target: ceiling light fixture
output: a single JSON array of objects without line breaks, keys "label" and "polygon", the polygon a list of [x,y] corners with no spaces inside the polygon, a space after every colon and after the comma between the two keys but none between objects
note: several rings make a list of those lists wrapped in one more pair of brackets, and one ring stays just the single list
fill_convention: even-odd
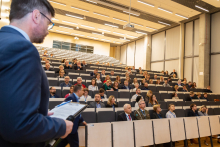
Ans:
[{"label": "ceiling light fixture", "polygon": [[158,30],[150,27],[146,27],[146,28],[154,30]]},{"label": "ceiling light fixture", "polygon": [[58,26],[62,28],[72,29],[73,31],[73,28],[62,26]]},{"label": "ceiling light fixture", "polygon": [[106,32],[111,32],[111,31],[103,29],[98,29],[98,30]]},{"label": "ceiling light fixture", "polygon": [[158,20],[159,23],[164,24],[170,26],[172,26],[170,24],[159,21]]},{"label": "ceiling light fixture", "polygon": [[153,5],[139,0],[137,1],[139,2],[146,5],[153,7],[155,6]]},{"label": "ceiling light fixture", "polygon": [[72,33],[71,35],[80,36],[84,36],[84,35]]},{"label": "ceiling light fixture", "polygon": [[116,42],[114,43],[123,44],[120,42]]},{"label": "ceiling light fixture", "polygon": [[71,22],[65,21],[61,21],[63,22],[75,25],[77,25],[79,24]]},{"label": "ceiling light fixture", "polygon": [[130,41],[130,40],[122,38],[120,38],[121,40]]},{"label": "ceiling light fixture", "polygon": [[119,27],[114,25],[108,24],[104,24],[107,26],[109,26],[115,28],[119,28]]},{"label": "ceiling light fixture", "polygon": [[111,40],[103,39],[100,40],[107,41],[111,42]]},{"label": "ceiling light fixture", "polygon": [[173,12],[166,10],[162,8],[158,7],[158,9],[172,14]]},{"label": "ceiling light fixture", "polygon": [[49,0],[49,2],[55,3],[61,5],[66,6],[66,4],[61,3]]},{"label": "ceiling light fixture", "polygon": [[116,32],[112,32],[119,35],[126,35],[121,33]]},{"label": "ceiling light fixture", "polygon": [[94,12],[92,13],[98,15],[105,17],[108,17],[109,19],[109,16],[101,14]]},{"label": "ceiling light fixture", "polygon": [[137,38],[139,37],[127,35],[128,37],[133,38]]},{"label": "ceiling light fixture", "polygon": [[93,29],[95,29],[95,27],[93,27],[85,25],[81,25],[81,26]]},{"label": "ceiling light fixture", "polygon": [[177,14],[174,15],[176,15],[183,18],[188,19],[187,17]]},{"label": "ceiling light fixture", "polygon": [[136,33],[141,34],[147,35],[147,33],[136,31]]},{"label": "ceiling light fixture", "polygon": [[113,18],[113,19],[124,22],[128,22],[127,21],[116,18]]},{"label": "ceiling light fixture", "polygon": [[205,11],[209,12],[210,11],[206,9],[196,5],[194,6]]},{"label": "ceiling light fixture", "polygon": [[139,16],[140,14],[131,13],[132,12],[123,11],[124,13],[128,13],[129,15],[129,13],[132,15]]},{"label": "ceiling light fixture", "polygon": [[70,32],[68,32],[58,30],[56,30],[57,32],[68,33]]},{"label": "ceiling light fixture", "polygon": [[98,39],[98,38],[90,36],[86,36],[89,38]]},{"label": "ceiling light fixture", "polygon": [[72,8],[83,11],[88,12],[90,11],[86,10],[80,8],[74,7],[72,5],[71,9]]},{"label": "ceiling light fixture", "polygon": [[99,34],[99,33],[92,32],[92,34],[104,36],[103,34]]},{"label": "ceiling light fixture", "polygon": [[97,4],[98,3],[90,0],[86,0],[86,1]]},{"label": "ceiling light fixture", "polygon": [[143,25],[138,24],[134,23],[131,23],[131,24],[143,27]]},{"label": "ceiling light fixture", "polygon": [[67,16],[80,19],[84,19],[84,18],[72,15],[66,14],[66,16]]}]

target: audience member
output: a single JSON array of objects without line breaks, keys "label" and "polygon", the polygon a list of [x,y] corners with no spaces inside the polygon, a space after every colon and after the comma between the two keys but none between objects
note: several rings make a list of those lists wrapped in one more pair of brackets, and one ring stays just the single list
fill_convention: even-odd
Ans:
[{"label": "audience member", "polygon": [[136,94],[133,95],[131,99],[134,100],[136,100],[137,96],[141,96],[141,89],[137,88],[139,89],[136,89]]},{"label": "audience member", "polygon": [[60,70],[59,73],[58,79],[59,78],[64,78],[65,76],[64,77],[65,71],[64,70]]},{"label": "audience member", "polygon": [[143,72],[143,76],[141,77],[142,79],[145,78],[146,80],[147,76],[147,73],[145,72]]},{"label": "audience member", "polygon": [[150,99],[152,99],[153,93],[151,90],[149,90],[146,95],[145,100],[145,102],[149,102]]},{"label": "audience member", "polygon": [[116,103],[114,102],[116,101],[114,96],[112,94],[108,99],[106,106],[107,107],[112,107],[113,108],[118,107]]},{"label": "audience member", "polygon": [[146,110],[145,109],[146,105],[144,100],[140,100],[138,103],[139,107],[139,109],[134,112],[135,119],[138,120],[150,119],[150,116],[148,111]]},{"label": "audience member", "polygon": [[168,80],[166,79],[165,78],[163,86],[166,87],[170,87],[169,83],[168,85]]},{"label": "audience member", "polygon": [[110,77],[115,76],[114,73],[114,71],[111,71],[110,76],[112,76]]},{"label": "audience member", "polygon": [[165,71],[165,75],[169,75],[168,71]]},{"label": "audience member", "polygon": [[118,81],[115,81],[112,87],[114,91],[118,91],[119,87],[118,88],[118,84],[119,86]]},{"label": "audience member", "polygon": [[99,90],[98,89],[98,85],[97,87],[96,79],[95,78],[91,80],[91,85],[88,86],[88,90],[91,91]]},{"label": "audience member", "polygon": [[134,84],[139,82],[138,81],[137,78],[134,78],[133,81],[132,85],[136,85]]},{"label": "audience member", "polygon": [[84,92],[82,96],[81,96],[79,101],[83,101],[87,102],[88,100],[92,100],[91,96],[87,94],[89,93],[89,92],[88,88],[84,88],[83,91]]},{"label": "audience member", "polygon": [[160,82],[164,82],[164,77],[162,76],[160,76]]},{"label": "audience member", "polygon": [[198,112],[199,116],[208,116],[208,108],[204,105],[202,105],[199,110]]},{"label": "audience member", "polygon": [[60,96],[56,94],[56,88],[54,87],[50,87],[50,98],[60,98]]},{"label": "audience member", "polygon": [[130,90],[132,88],[128,85],[128,81],[126,79],[124,82],[124,87],[123,85],[122,89],[126,89]]},{"label": "audience member", "polygon": [[212,93],[211,89],[210,91],[210,86],[207,86],[206,90],[205,91],[205,92],[210,93]]},{"label": "audience member", "polygon": [[104,83],[109,80],[110,80],[110,76],[108,75],[106,75],[105,80],[102,82]]},{"label": "audience member", "polygon": [[193,91],[190,91],[190,98],[193,99],[197,99],[197,98]]},{"label": "audience member", "polygon": [[45,64],[50,63],[48,59],[47,61],[46,59]]},{"label": "audience member", "polygon": [[99,65],[99,61],[95,63],[97,64],[95,65]]},{"label": "audience member", "polygon": [[43,55],[44,56],[48,56],[47,50],[46,50]]},{"label": "audience member", "polygon": [[194,84],[192,84],[190,89],[195,89],[195,88]]},{"label": "audience member", "polygon": [[74,85],[73,84],[70,88],[70,93],[66,94],[64,98],[66,98],[70,96],[72,94],[73,94],[74,89]]},{"label": "audience member", "polygon": [[196,88],[197,87],[196,82],[193,82],[194,88]]},{"label": "audience member", "polygon": [[70,62],[67,60],[65,62],[64,69],[72,69],[72,65],[68,63]]},{"label": "audience member", "polygon": [[150,97],[148,105],[148,107],[153,107],[154,105],[158,105],[158,103],[155,95],[151,96],[153,97]]},{"label": "audience member", "polygon": [[160,105],[154,105],[153,108],[152,118],[150,119],[162,119],[163,117],[161,113],[162,109],[161,111]]},{"label": "audience member", "polygon": [[156,85],[160,85],[160,80],[158,79],[157,78]]},{"label": "audience member", "polygon": [[50,65],[51,64],[47,63],[45,65],[45,69],[44,67],[45,71],[52,71],[54,70],[50,69]]},{"label": "audience member", "polygon": [[192,86],[192,82],[190,80],[188,83],[188,88],[191,88]]},{"label": "audience member", "polygon": [[157,80],[157,75],[155,73],[154,78],[154,80]]},{"label": "audience member", "polygon": [[116,81],[118,81],[118,84],[121,84],[121,81],[120,76],[116,76]]},{"label": "audience member", "polygon": [[181,80],[177,80],[179,81],[174,85],[181,86],[182,86]]},{"label": "audience member", "polygon": [[199,92],[195,95],[197,95],[197,99],[199,99],[200,101],[201,97],[201,93]]},{"label": "audience member", "polygon": [[175,106],[172,102],[170,105],[169,103],[169,109],[168,107],[169,110],[166,114],[166,118],[176,118],[176,114],[174,113],[175,109]]},{"label": "audience member", "polygon": [[94,71],[90,73],[90,76],[95,77],[95,76],[98,71],[98,69],[94,69]]},{"label": "audience member", "polygon": [[62,63],[65,63],[66,59],[64,59],[60,62]]},{"label": "audience member", "polygon": [[147,76],[146,80],[149,81],[150,79],[150,75],[148,73]]},{"label": "audience member", "polygon": [[132,74],[131,68],[128,68],[128,70],[125,74],[133,75]]},{"label": "audience member", "polygon": [[96,83],[102,83],[100,76],[100,74],[98,72],[96,75]]},{"label": "audience member", "polygon": [[176,74],[173,74],[173,77],[174,79],[177,78]]},{"label": "audience member", "polygon": [[187,81],[183,81],[183,83],[181,84],[186,85],[187,89],[188,87]]},{"label": "audience member", "polygon": [[107,80],[103,85],[103,87],[102,88],[106,91],[113,91],[113,89],[112,89],[110,84],[111,82],[111,80]]},{"label": "audience member", "polygon": [[132,71],[137,72],[135,68],[135,66],[133,66],[132,69]]},{"label": "audience member", "polygon": [[105,70],[102,70],[101,75],[101,79],[104,75],[105,77]]},{"label": "audience member", "polygon": [[197,109],[196,103],[195,105],[194,103],[190,105],[190,111],[188,113],[188,117],[199,116]]},{"label": "audience member", "polygon": [[141,71],[142,71],[142,68],[140,66],[138,70]]},{"label": "audience member", "polygon": [[47,59],[48,58],[44,57],[43,56],[42,61],[46,61]]},{"label": "audience member", "polygon": [[75,57],[72,61],[72,65],[73,67],[77,65],[77,59]]},{"label": "audience member", "polygon": [[144,100],[142,96],[137,96],[135,106],[136,107],[140,106],[138,104],[138,103],[140,100]]},{"label": "audience member", "polygon": [[171,71],[171,74],[169,75],[173,76],[175,74],[177,77],[177,74],[174,68],[172,73]]},{"label": "audience member", "polygon": [[141,90],[149,90],[148,85],[147,81],[146,83],[145,81],[144,87],[141,88]]},{"label": "audience member", "polygon": [[183,85],[183,90],[181,91],[186,92],[188,92],[188,90],[186,86],[187,85]]},{"label": "audience member", "polygon": [[74,85],[78,85],[77,84],[84,86],[82,87],[85,88],[87,87],[83,84],[82,83],[82,78],[81,77],[77,77],[77,83]]},{"label": "audience member", "polygon": [[96,100],[94,102],[90,102],[89,107],[90,108],[105,108],[105,105],[102,101],[101,103],[101,98],[99,94],[95,94],[94,100]]},{"label": "audience member", "polygon": [[106,66],[110,66],[110,65],[109,61],[106,65]]},{"label": "audience member", "polygon": [[139,74],[143,75],[141,74],[143,74],[143,71],[141,70],[139,70]]},{"label": "audience member", "polygon": [[130,104],[125,104],[123,108],[124,108],[124,112],[122,112],[122,113],[118,115],[117,121],[130,121],[135,120],[135,118],[132,112],[132,109]]},{"label": "audience member", "polygon": [[179,99],[179,98],[176,92],[175,91],[172,95],[172,99]]},{"label": "audience member", "polygon": [[161,73],[162,74],[164,75],[164,70],[162,70]]},{"label": "audience member", "polygon": [[[58,73],[62,70],[64,70],[64,66],[62,65],[60,65],[59,68],[59,70],[55,72]],[[65,70],[64,72],[66,73]]]},{"label": "audience member", "polygon": [[101,97],[101,99],[107,99],[107,97],[105,93],[105,91],[102,87],[101,89],[100,87],[99,94]]},{"label": "audience member", "polygon": [[179,86],[177,85],[174,86],[174,91],[178,92],[179,88]]},{"label": "audience member", "polygon": [[127,75],[126,79],[128,82],[128,84],[131,84],[130,77],[128,76]]},{"label": "audience member", "polygon": [[144,85],[146,81],[144,77],[141,81],[141,85]]},{"label": "audience member", "polygon": [[207,99],[205,100],[209,101],[208,98],[208,96],[206,92],[205,91],[204,96],[202,99]]},{"label": "audience member", "polygon": [[86,67],[87,65],[85,61],[83,59],[82,63],[82,67]]},{"label": "audience member", "polygon": [[71,87],[73,85],[68,81],[70,81],[70,77],[69,76],[65,76],[64,81],[64,82],[59,85],[62,87]]},{"label": "audience member", "polygon": [[172,81],[171,77],[168,77],[167,81],[168,79],[168,83],[171,82],[172,82]]},{"label": "audience member", "polygon": [[83,70],[83,68],[79,60],[76,65],[74,67],[75,70]]},{"label": "audience member", "polygon": [[132,90],[135,91],[139,88],[139,84],[137,83],[134,84],[135,88]]}]

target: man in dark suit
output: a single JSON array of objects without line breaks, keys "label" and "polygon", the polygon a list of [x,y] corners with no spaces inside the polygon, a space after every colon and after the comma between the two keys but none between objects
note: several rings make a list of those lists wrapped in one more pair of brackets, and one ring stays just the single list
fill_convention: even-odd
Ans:
[{"label": "man in dark suit", "polygon": [[130,90],[132,88],[128,85],[128,81],[126,79],[124,82],[124,87],[123,85],[122,89],[126,89]]},{"label": "man in dark suit", "polygon": [[50,87],[50,98],[60,98],[60,96],[56,94],[56,88],[54,87]]},{"label": "man in dark suit", "polygon": [[[0,31],[0,76],[0,119],[1,117],[0,126],[0,147],[41,147],[45,146],[45,142],[55,138],[66,137],[71,131],[73,126],[72,122],[61,119],[49,117],[48,109],[49,97],[49,87],[46,75],[42,67],[38,51],[32,43],[42,43],[45,37],[48,33],[48,26],[51,22],[51,17],[53,17],[55,13],[53,8],[47,0],[13,0],[11,4],[9,21],[10,19],[10,25],[2,27]],[[21,70],[24,66],[26,70]]]},{"label": "man in dark suit", "polygon": [[83,68],[80,62],[81,61],[78,61],[76,66],[74,66],[74,69],[77,70],[83,70]]},{"label": "man in dark suit", "polygon": [[[79,147],[78,129],[78,128],[81,122],[82,123],[85,125],[87,125],[87,124],[83,119],[81,115],[80,115],[76,117],[74,121],[74,124],[71,134],[69,134],[66,138],[62,139],[60,143],[56,146],[59,147],[65,147],[69,142],[70,146],[71,147]],[[72,102],[79,102],[79,98],[83,95],[83,87],[80,85],[76,85],[75,87],[74,85],[74,90],[73,94],[72,94],[68,97],[64,100],[66,101],[68,101],[72,100]]]},{"label": "man in dark suit", "polygon": [[171,72],[170,76],[173,76],[175,74],[177,78],[177,72],[176,74],[175,69],[173,69],[173,72]]},{"label": "man in dark suit", "polygon": [[90,102],[89,108],[105,108],[105,104],[104,103],[99,100],[101,100],[101,96],[99,94],[95,94],[95,98],[94,96],[95,101],[94,102]]},{"label": "man in dark suit", "polygon": [[46,62],[44,70],[47,71],[53,71],[50,67],[50,65],[51,64],[47,63]]},{"label": "man in dark suit", "polygon": [[132,112],[132,109],[130,104],[125,104],[123,108],[124,108],[124,112],[118,115],[117,121],[130,121],[135,120],[135,118]]}]

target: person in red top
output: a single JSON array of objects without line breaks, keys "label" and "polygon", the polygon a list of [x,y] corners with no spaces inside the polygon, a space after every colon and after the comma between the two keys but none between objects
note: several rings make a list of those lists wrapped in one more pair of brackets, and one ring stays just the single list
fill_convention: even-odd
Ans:
[{"label": "person in red top", "polygon": [[64,98],[66,98],[70,96],[72,94],[73,94],[74,89],[74,85],[73,84],[70,88],[70,93],[66,94]]},{"label": "person in red top", "polygon": [[85,88],[87,87],[83,84],[82,83],[82,78],[80,77],[77,78],[77,83],[74,85],[78,85],[77,84],[84,86],[82,87]]},{"label": "person in red top", "polygon": [[106,83],[106,81],[110,80],[110,76],[108,75],[104,78],[106,79],[102,82],[105,83]]}]

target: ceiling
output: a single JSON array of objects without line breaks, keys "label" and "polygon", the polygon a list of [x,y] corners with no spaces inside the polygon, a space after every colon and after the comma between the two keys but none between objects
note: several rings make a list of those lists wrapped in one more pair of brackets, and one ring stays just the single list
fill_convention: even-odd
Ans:
[{"label": "ceiling", "polygon": [[[153,34],[165,29],[171,28],[202,13],[208,13],[219,10],[220,5],[220,1],[216,0],[131,0],[130,23],[135,26],[133,30],[127,30],[123,29],[123,26],[129,23],[129,12],[130,0],[60,0],[49,0],[55,9],[56,15],[52,21],[56,24],[55,25],[51,32],[64,34],[73,36],[74,37],[92,39],[100,41],[108,42],[115,45],[118,45],[132,41],[142,37],[147,34]],[[10,2],[3,2],[3,7],[9,7]],[[7,13],[3,11],[3,18],[7,17]],[[205,9],[210,10],[207,12]],[[2,0],[5,1],[10,1],[8,0]]]}]

